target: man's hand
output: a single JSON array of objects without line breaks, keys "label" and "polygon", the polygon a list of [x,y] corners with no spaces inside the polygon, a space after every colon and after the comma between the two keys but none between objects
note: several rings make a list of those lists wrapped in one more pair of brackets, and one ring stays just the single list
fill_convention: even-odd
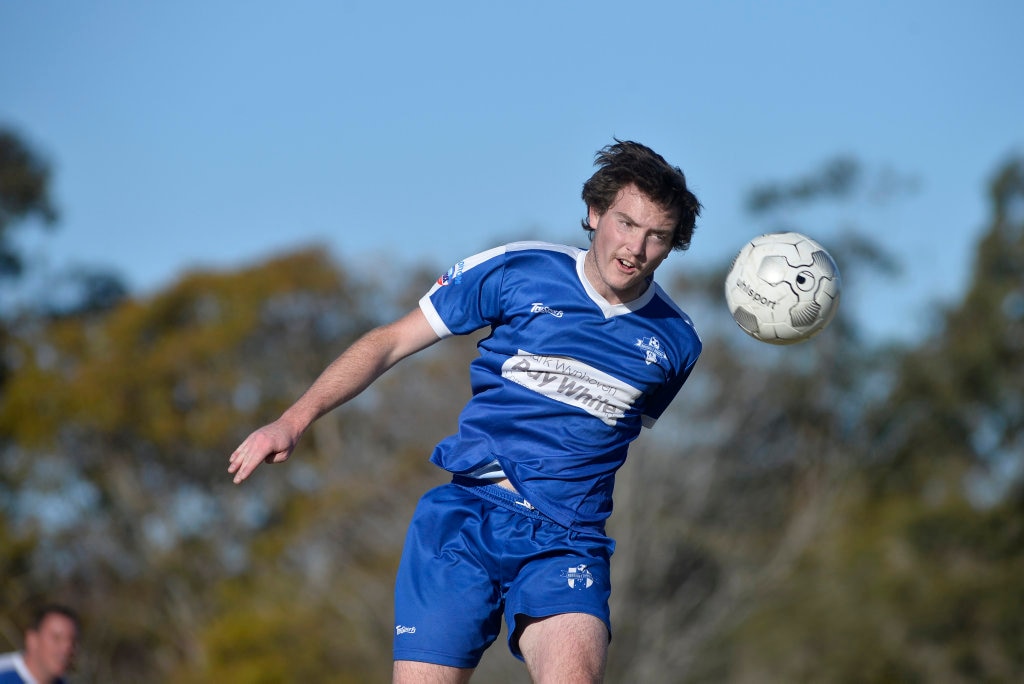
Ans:
[{"label": "man's hand", "polygon": [[234,474],[233,482],[237,484],[243,481],[262,463],[279,463],[288,459],[296,445],[299,435],[294,435],[280,419],[263,427],[250,434],[230,456],[228,472]]}]

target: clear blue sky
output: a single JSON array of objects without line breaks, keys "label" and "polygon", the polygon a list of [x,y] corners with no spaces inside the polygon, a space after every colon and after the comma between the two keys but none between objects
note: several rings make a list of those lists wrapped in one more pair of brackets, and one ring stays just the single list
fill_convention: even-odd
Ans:
[{"label": "clear blue sky", "polygon": [[770,227],[744,214],[741,202],[753,184],[805,175],[839,153],[857,156],[868,170],[917,178],[917,193],[881,206],[864,201],[837,212],[795,216],[798,226],[827,245],[844,215],[903,255],[906,274],[898,280],[847,279],[848,304],[882,337],[911,338],[923,329],[922,305],[953,296],[966,278],[972,247],[988,216],[984,189],[993,170],[1012,152],[1024,152],[1023,3],[1017,0],[806,2],[558,1],[356,2],[34,2],[0,3],[0,125],[12,126],[54,164],[54,196],[63,216],[57,230],[28,242],[28,249],[51,270],[74,264],[109,266],[140,295],[157,290],[192,268],[235,268],[308,243],[323,242],[339,259],[370,269],[421,261],[443,269],[459,258],[509,239],[536,238],[582,243],[580,185],[592,171],[593,153],[615,136],[643,141],[683,168],[706,209],[690,252],[669,258],[670,269],[728,260],[746,239]]}]

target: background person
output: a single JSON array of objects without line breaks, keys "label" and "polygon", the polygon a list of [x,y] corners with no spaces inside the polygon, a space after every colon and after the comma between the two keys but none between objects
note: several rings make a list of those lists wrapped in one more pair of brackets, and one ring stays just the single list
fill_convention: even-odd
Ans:
[{"label": "background person", "polygon": [[24,636],[24,647],[22,651],[0,655],[0,684],[60,684],[65,681],[63,677],[70,667],[77,646],[79,631],[79,619],[73,610],[63,605],[51,604],[39,609]]}]

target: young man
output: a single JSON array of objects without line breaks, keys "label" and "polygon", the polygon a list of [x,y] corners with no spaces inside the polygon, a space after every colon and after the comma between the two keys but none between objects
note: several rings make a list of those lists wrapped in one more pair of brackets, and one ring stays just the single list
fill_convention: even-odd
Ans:
[{"label": "young man", "polygon": [[77,643],[79,624],[76,614],[69,608],[57,605],[49,605],[40,609],[26,632],[24,651],[0,655],[0,684],[60,684],[71,663]]},{"label": "young man", "polygon": [[442,276],[411,313],[364,335],[336,359],[278,420],[252,433],[230,457],[229,472],[241,483],[259,464],[286,461],[303,433],[319,417],[353,398],[400,360],[444,338],[489,327],[492,333],[478,344],[480,355],[469,367],[473,395],[460,416],[457,433],[439,443],[430,460],[453,474],[453,482],[426,493],[412,517],[395,589],[394,682],[466,682],[485,650],[497,637],[504,612],[512,653],[524,660],[534,681],[578,682],[602,681],[609,638],[609,563],[615,543],[605,535],[605,522],[611,512],[614,477],[642,426],[652,426],[688,378],[702,346],[690,320],[652,279],[655,271],[673,249],[687,249],[701,208],[679,169],[642,144],[618,141],[597,153],[597,172],[583,185],[590,250],[536,242],[514,243],[464,259]]}]

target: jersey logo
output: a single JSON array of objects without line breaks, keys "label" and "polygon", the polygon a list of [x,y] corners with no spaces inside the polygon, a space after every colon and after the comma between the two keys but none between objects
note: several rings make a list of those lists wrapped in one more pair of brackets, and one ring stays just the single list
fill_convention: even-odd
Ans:
[{"label": "jersey logo", "polygon": [[668,357],[662,349],[658,339],[652,336],[647,338],[641,338],[637,339],[635,344],[644,354],[646,365],[657,364],[668,361]]},{"label": "jersey logo", "polygon": [[557,318],[561,318],[564,316],[564,312],[560,310],[554,310],[540,302],[534,302],[531,307],[531,313],[547,313]]},{"label": "jersey logo", "polygon": [[440,286],[446,286],[450,284],[460,284],[462,276],[465,270],[465,262],[464,260],[457,263],[444,274],[438,278],[437,283]]},{"label": "jersey logo", "polygon": [[561,576],[567,579],[568,586],[573,589],[582,590],[591,587],[594,583],[595,579],[592,573],[588,569],[587,564],[580,564],[575,566],[570,567],[566,570],[561,571]]},{"label": "jersey logo", "polygon": [[396,625],[396,636],[400,636],[404,634],[416,634],[416,627],[412,626]]},{"label": "jersey logo", "polygon": [[599,419],[607,425],[614,427],[636,403],[643,394],[640,390],[600,370],[571,357],[536,355],[520,349],[517,355],[508,358],[502,365],[502,377],[550,399],[578,408]]}]

